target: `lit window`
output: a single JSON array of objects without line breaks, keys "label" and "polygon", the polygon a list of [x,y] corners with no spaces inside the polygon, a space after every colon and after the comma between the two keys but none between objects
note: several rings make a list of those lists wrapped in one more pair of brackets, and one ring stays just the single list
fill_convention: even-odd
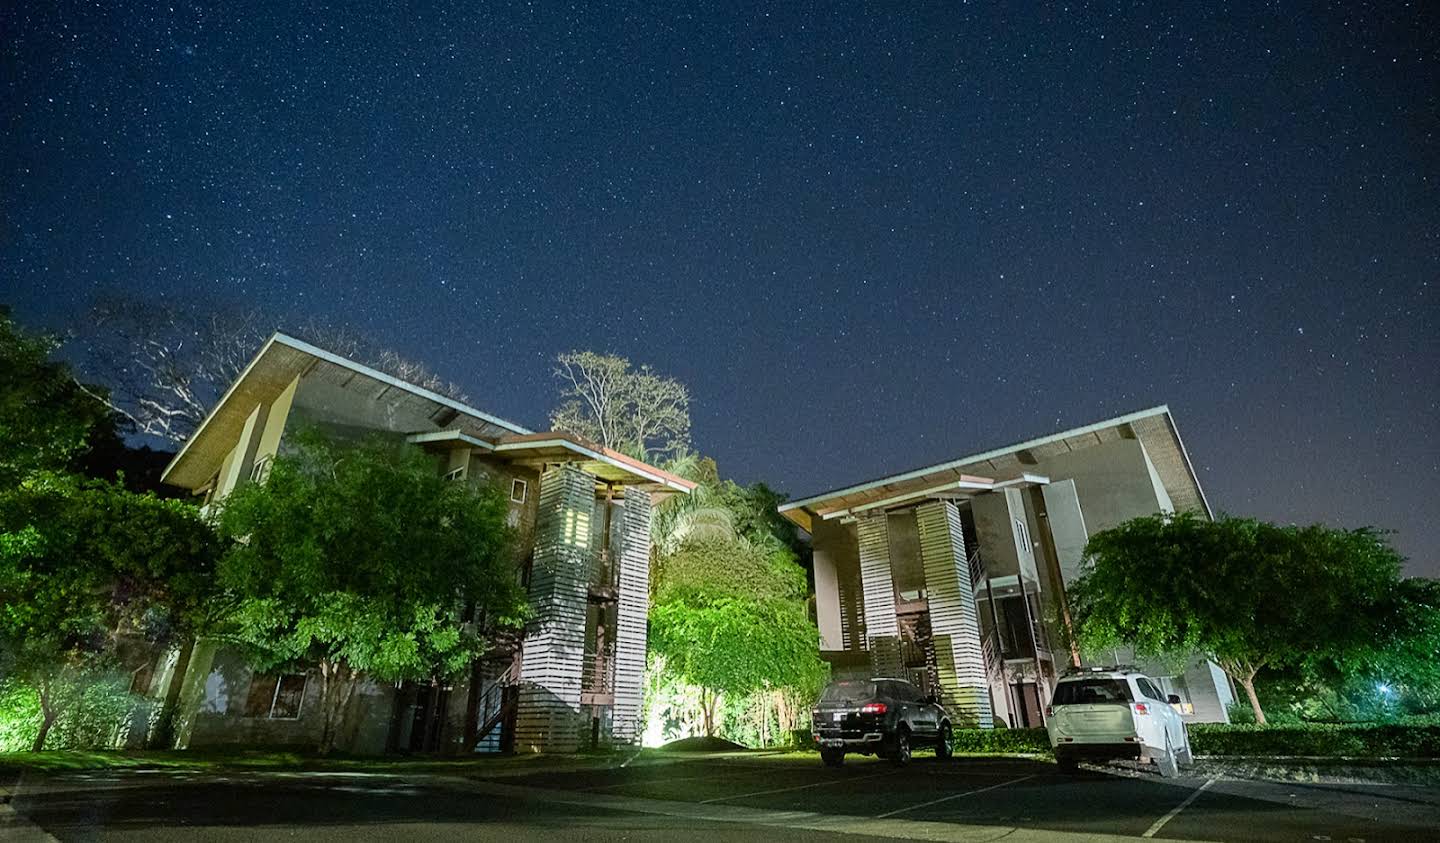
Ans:
[{"label": "lit window", "polygon": [[274,719],[298,719],[306,685],[306,676],[302,674],[271,675],[257,674],[252,677],[243,713],[247,717],[260,717]]},{"label": "lit window", "polygon": [[513,479],[510,498],[513,503],[525,503],[528,488],[528,484],[525,480],[517,479]]}]

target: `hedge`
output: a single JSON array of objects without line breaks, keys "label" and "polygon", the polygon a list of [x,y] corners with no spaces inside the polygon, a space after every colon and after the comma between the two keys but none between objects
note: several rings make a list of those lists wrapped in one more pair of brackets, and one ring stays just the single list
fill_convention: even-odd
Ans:
[{"label": "hedge", "polygon": [[953,732],[953,748],[956,753],[1050,753],[1051,749],[1046,728],[996,728],[987,730],[981,729],[960,729]]},{"label": "hedge", "polygon": [[[1320,724],[1286,725],[1220,724],[1205,723],[1188,726],[1193,749],[1197,755],[1270,757],[1281,756],[1440,758],[1440,724]],[[954,731],[953,747],[957,753],[1034,753],[1047,754],[1051,751],[1046,730],[1042,728],[1014,729],[999,728],[990,730],[968,729]]]},{"label": "hedge", "polygon": [[1193,749],[1197,755],[1238,756],[1410,757],[1440,758],[1440,726],[1396,724],[1313,724],[1291,725],[1219,724],[1193,724],[1189,728]]}]

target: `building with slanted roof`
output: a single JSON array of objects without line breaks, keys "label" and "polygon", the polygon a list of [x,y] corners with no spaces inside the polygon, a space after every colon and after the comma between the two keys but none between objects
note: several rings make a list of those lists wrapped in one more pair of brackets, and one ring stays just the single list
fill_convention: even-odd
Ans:
[{"label": "building with slanted roof", "polygon": [[[281,333],[269,339],[166,469],[163,480],[215,503],[243,483],[264,482],[272,460],[285,451],[287,434],[303,423],[341,434],[381,434],[403,439],[433,455],[437,472],[457,482],[498,482],[509,492],[511,523],[521,532],[524,560],[515,573],[527,583],[533,614],[521,639],[502,643],[460,680],[364,686],[339,749],[357,752],[527,750],[571,751],[593,743],[638,743],[645,662],[652,504],[665,496],[690,493],[694,483],[602,446],[560,432],[536,432]],[[173,733],[176,746],[315,744],[320,729],[319,686],[306,675],[256,675],[234,651],[204,639],[169,654],[145,690],[157,697],[171,697],[179,713]]]},{"label": "building with slanted roof", "polygon": [[[817,616],[823,654],[837,676],[905,676],[939,699],[958,717],[974,725],[1040,726],[1057,676],[1082,662],[1062,633],[1067,617],[1066,587],[1076,579],[1088,536],[1134,517],[1187,509],[1212,515],[1168,406],[1159,407],[800,499],[782,506],[780,513],[812,535]],[[1234,691],[1228,679],[1214,663],[1196,657],[1183,666],[1145,665],[1167,692],[1179,695],[1188,720],[1225,722]],[[1106,662],[1134,661],[1123,652]]]}]

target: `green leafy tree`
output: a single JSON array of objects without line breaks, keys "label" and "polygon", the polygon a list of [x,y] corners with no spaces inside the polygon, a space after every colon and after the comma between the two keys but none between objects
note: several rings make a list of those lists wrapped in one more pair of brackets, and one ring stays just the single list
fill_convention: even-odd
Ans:
[{"label": "green leafy tree", "polygon": [[702,724],[707,735],[715,735],[717,702],[724,696],[741,696],[768,689],[818,689],[828,670],[818,653],[818,632],[806,609],[806,585],[804,573],[787,549],[762,547],[739,538],[711,538],[691,540],[657,565],[651,620],[651,649],[680,680],[702,688]]},{"label": "green leafy tree", "polygon": [[236,541],[221,562],[221,581],[239,602],[231,620],[230,638],[246,648],[257,670],[317,668],[321,676],[322,752],[332,749],[356,686],[365,677],[389,682],[459,674],[484,649],[483,630],[520,624],[524,611],[505,494],[490,486],[443,480],[432,459],[413,446],[380,440],[346,444],[314,430],[301,430],[292,436],[293,452],[277,458],[266,483],[242,486],[225,499],[219,517],[220,533]]},{"label": "green leafy tree", "polygon": [[1140,517],[1094,535],[1087,544],[1082,575],[1069,591],[1076,635],[1082,648],[1091,651],[1131,645],[1142,656],[1201,652],[1219,664],[1245,691],[1258,724],[1267,722],[1256,689],[1256,675],[1323,659],[1347,660],[1376,645],[1388,646],[1398,629],[1395,598],[1402,560],[1375,531],[1273,525],[1251,519],[1225,517],[1214,522],[1193,513]]},{"label": "green leafy tree", "polygon": [[50,337],[24,332],[13,322],[7,311],[0,307],[0,487],[10,488],[34,470],[62,471],[80,467],[81,462],[96,442],[118,443],[110,410],[97,396],[104,392],[79,384],[66,364],[50,359],[58,343]]},{"label": "green leafy tree", "polygon": [[39,471],[0,493],[0,650],[6,663],[0,667],[35,690],[42,718],[32,748],[42,749],[53,725],[66,711],[66,701],[83,697],[83,687],[119,662],[121,644],[132,639],[159,646],[195,628],[210,604],[218,543],[210,527],[190,504],[131,492],[114,483]]}]

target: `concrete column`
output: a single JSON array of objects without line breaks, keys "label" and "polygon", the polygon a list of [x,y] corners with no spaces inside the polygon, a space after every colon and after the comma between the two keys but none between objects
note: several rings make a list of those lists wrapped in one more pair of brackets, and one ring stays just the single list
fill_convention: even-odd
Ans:
[{"label": "concrete column", "polygon": [[220,500],[240,485],[249,481],[255,458],[269,412],[269,404],[258,404],[246,419],[236,445],[217,482],[217,489],[213,500]]},{"label": "concrete column", "polygon": [[857,523],[863,605],[867,640],[866,644],[871,656],[872,671],[878,676],[899,677],[902,669],[899,633],[889,547],[888,517],[884,512],[859,519]]},{"label": "concrete column", "polygon": [[646,656],[649,580],[650,535],[652,510],[649,494],[639,489],[628,489],[623,500],[621,542],[617,558],[619,566],[619,590],[617,608],[614,695],[611,723],[612,738],[619,743],[638,744],[643,730],[641,715]]},{"label": "concrete column", "polygon": [[522,751],[574,751],[579,747],[581,726],[579,715],[588,585],[591,556],[592,520],[595,502],[595,478],[570,466],[564,466],[547,471],[541,476],[530,587],[533,616],[527,625],[522,650],[521,686],[516,731],[516,747]]},{"label": "concrete column", "polygon": [[958,725],[992,728],[993,721],[985,663],[981,643],[977,604],[969,572],[960,514],[957,506],[953,501],[933,500],[917,506],[916,511],[941,700]]}]

